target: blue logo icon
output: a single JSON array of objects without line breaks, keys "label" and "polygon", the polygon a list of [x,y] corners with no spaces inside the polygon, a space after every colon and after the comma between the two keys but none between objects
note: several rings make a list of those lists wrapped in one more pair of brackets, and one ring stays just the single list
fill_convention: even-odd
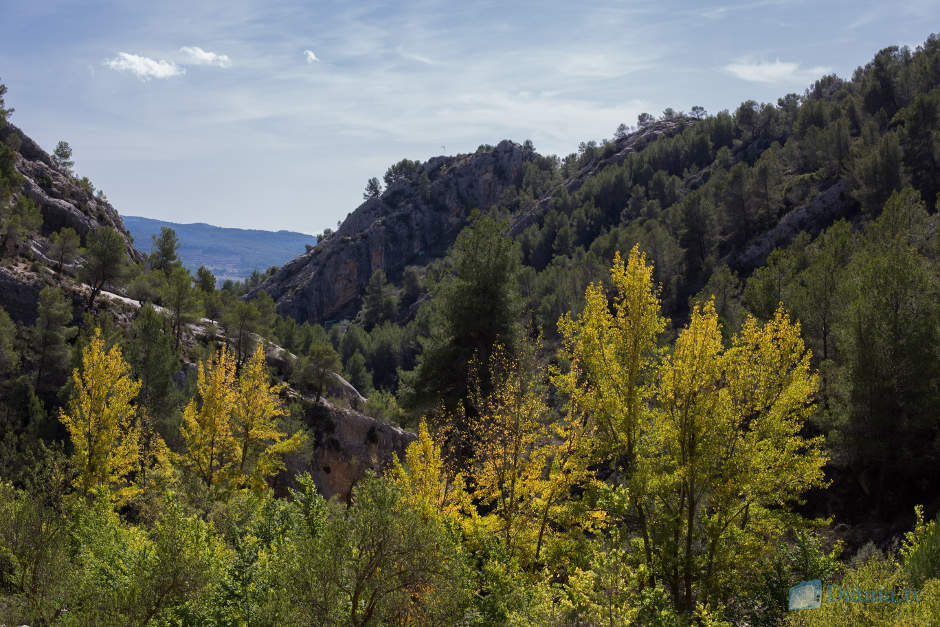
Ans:
[{"label": "blue logo icon", "polygon": [[789,593],[789,601],[788,606],[789,610],[802,610],[819,608],[822,600],[822,585],[820,579],[816,579],[808,581],[804,581],[790,588]]}]

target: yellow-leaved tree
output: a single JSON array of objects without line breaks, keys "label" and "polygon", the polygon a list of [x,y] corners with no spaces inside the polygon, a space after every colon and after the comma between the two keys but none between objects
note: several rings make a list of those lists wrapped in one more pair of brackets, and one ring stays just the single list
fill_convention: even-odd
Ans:
[{"label": "yellow-leaved tree", "polygon": [[223,344],[216,356],[207,364],[200,362],[197,373],[197,397],[192,398],[184,409],[181,434],[186,447],[184,462],[211,488],[220,486],[231,463],[235,446],[232,431],[231,416],[234,411],[237,395],[235,383],[235,364],[231,354]]},{"label": "yellow-leaved tree", "polygon": [[447,467],[441,449],[429,432],[426,420],[422,419],[419,424],[418,438],[407,447],[403,464],[395,454],[393,461],[393,478],[402,489],[405,499],[427,514],[441,514],[454,518],[458,517],[466,500],[463,488],[464,479],[461,474]]},{"label": "yellow-leaved tree", "polygon": [[[647,520],[646,478],[637,465],[637,449],[642,429],[649,419],[651,387],[662,352],[657,341],[669,322],[661,313],[660,291],[653,281],[653,265],[647,263],[646,256],[634,245],[625,264],[618,251],[611,267],[611,282],[614,289],[611,303],[602,285],[593,282],[586,290],[584,309],[579,316],[563,315],[558,322],[563,344],[559,354],[567,368],[552,367],[552,382],[567,401],[566,409],[570,415],[584,422],[583,428],[599,437],[583,439],[592,441],[600,458],[611,461],[614,471],[608,500],[621,506],[606,512],[611,519],[623,525],[640,529],[646,563],[653,560],[653,547],[649,538]],[[606,491],[608,484],[599,484]]]},{"label": "yellow-leaved tree", "polygon": [[184,461],[211,489],[222,491],[246,487],[259,492],[267,488],[267,479],[284,468],[282,456],[298,449],[304,438],[300,431],[289,438],[277,428],[277,418],[286,415],[279,397],[282,385],[271,385],[262,347],[258,346],[252,356],[243,366],[240,375],[236,378],[234,358],[223,344],[215,358],[207,364],[199,363],[197,378],[197,396],[190,400],[184,411],[181,434],[186,447]]},{"label": "yellow-leaved tree", "polygon": [[287,415],[279,397],[283,384],[270,385],[263,347],[259,344],[252,356],[242,368],[238,382],[238,390],[235,407],[232,413],[231,433],[235,445],[232,463],[233,479],[236,485],[246,485],[256,491],[263,491],[267,486],[267,479],[285,467],[281,456],[298,450],[304,440],[301,431],[288,438],[277,426],[277,418]]},{"label": "yellow-leaved tree", "polygon": [[106,487],[117,502],[123,502],[135,495],[136,489],[131,483],[130,476],[139,466],[141,446],[139,422],[133,402],[140,388],[140,382],[132,379],[129,366],[124,360],[120,348],[116,345],[106,350],[100,329],[95,329],[91,342],[82,352],[82,368],[73,370],[74,392],[68,404],[68,411],[60,410],[60,420],[68,431],[73,448],[72,461],[78,472],[75,482],[78,490],[87,497],[95,487]]},{"label": "yellow-leaved tree", "polygon": [[474,489],[472,496],[490,513],[482,517],[482,531],[496,531],[510,557],[517,556],[523,566],[536,566],[552,531],[563,529],[573,531],[583,523],[579,516],[573,516],[565,508],[572,487],[588,480],[586,432],[584,421],[556,420],[549,410],[544,386],[540,384],[538,372],[529,373],[517,358],[509,356],[502,346],[496,345],[490,355],[489,370],[494,383],[492,391],[484,393],[478,379],[472,387],[470,398],[476,416],[473,429],[475,452],[470,472]]},{"label": "yellow-leaved tree", "polygon": [[559,323],[564,342],[560,357],[571,366],[555,376],[556,385],[569,397],[569,409],[594,425],[602,455],[615,469],[608,496],[601,500],[625,541],[637,538],[643,549],[639,562],[650,576],[645,585],[663,585],[677,610],[689,615],[703,604],[719,603],[728,597],[747,564],[769,555],[789,515],[785,507],[811,488],[822,485],[825,458],[819,438],[804,438],[800,431],[812,408],[818,378],[811,370],[798,323],[792,322],[782,308],[764,325],[750,317],[726,347],[713,302],[694,308],[688,326],[681,330],[671,350],[664,352],[656,342],[666,323],[659,313],[658,291],[652,280],[652,267],[635,247],[625,265],[616,257],[613,269],[613,311],[600,285],[589,286],[585,310],[577,318],[563,317]]},{"label": "yellow-leaved tree", "polygon": [[[521,369],[518,361],[508,355],[502,346],[496,345],[490,355],[489,372],[494,383],[492,392],[484,394],[477,376],[470,397],[476,413],[473,430],[476,453],[472,462],[475,487],[474,497],[492,510],[493,531],[498,533],[510,557],[519,553],[528,553],[535,543],[536,495],[541,491],[543,472],[547,465],[546,450],[548,435],[547,422],[548,408],[543,395]],[[522,555],[530,560],[532,555]]]}]

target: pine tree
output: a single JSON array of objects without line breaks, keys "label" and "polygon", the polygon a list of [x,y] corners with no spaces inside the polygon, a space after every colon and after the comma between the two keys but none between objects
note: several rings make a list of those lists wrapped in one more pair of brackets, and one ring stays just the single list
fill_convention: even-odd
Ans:
[{"label": "pine tree", "polygon": [[869,225],[862,249],[853,258],[847,272],[849,302],[839,322],[840,349],[843,354],[851,403],[849,419],[844,429],[851,459],[865,482],[872,485],[877,494],[876,502],[881,510],[911,496],[905,486],[913,485],[924,465],[940,459],[940,449],[936,445],[936,409],[940,396],[940,357],[936,349],[940,340],[940,308],[936,297],[940,285],[925,255],[931,245],[927,235],[937,229],[936,216],[929,217],[918,192],[908,187],[891,196],[878,220]]},{"label": "pine tree", "polygon": [[409,385],[409,404],[413,406],[436,406],[442,401],[451,409],[466,392],[467,366],[476,355],[484,366],[480,372],[485,389],[491,384],[485,368],[490,350],[498,341],[510,355],[515,352],[519,334],[518,327],[519,300],[515,291],[521,255],[518,245],[508,236],[508,223],[475,212],[470,224],[459,234],[447,259],[448,272],[435,295],[427,305],[431,320],[429,337],[421,339],[423,349]]},{"label": "pine tree", "polygon": [[294,366],[293,379],[294,383],[302,393],[314,394],[316,402],[319,403],[325,387],[331,378],[332,373],[340,369],[340,361],[338,355],[329,343],[318,343],[312,345],[306,354],[298,358]]},{"label": "pine tree", "polygon": [[100,226],[87,234],[87,246],[84,252],[85,262],[81,269],[80,278],[92,287],[86,309],[90,310],[94,303],[95,299],[105,285],[121,278],[124,273],[126,243],[122,236],[112,227]]},{"label": "pine tree", "polygon": [[197,271],[196,282],[196,287],[201,291],[205,293],[212,293],[216,288],[216,279],[212,272],[205,266],[200,266]]},{"label": "pine tree", "polygon": [[172,336],[166,333],[164,317],[148,304],[140,308],[131,328],[130,338],[127,347],[128,360],[141,383],[139,403],[142,413],[145,413],[152,425],[157,427],[162,437],[168,441],[175,440],[178,435],[170,426],[178,415],[178,402],[179,392],[173,376],[180,370],[180,362],[174,350]]},{"label": "pine tree", "polygon": [[169,274],[170,270],[174,267],[180,264],[178,257],[179,242],[175,231],[169,227],[161,227],[160,234],[152,236],[152,249],[148,260],[151,269]]},{"label": "pine tree", "polygon": [[20,361],[20,357],[15,347],[14,342],[16,335],[16,326],[6,311],[0,306],[0,380],[4,379],[17,370]]},{"label": "pine tree", "polygon": [[29,199],[24,196],[19,196],[14,201],[0,205],[0,255],[10,255],[16,253],[26,239],[37,233],[42,224],[42,215],[36,205]]},{"label": "pine tree", "polygon": [[394,317],[397,311],[397,304],[388,284],[386,276],[383,270],[379,269],[373,273],[366,288],[363,303],[363,319],[366,330],[370,330],[377,325]]},{"label": "pine tree", "polygon": [[61,272],[64,266],[72,263],[75,259],[78,253],[80,246],[80,239],[77,233],[71,227],[66,227],[50,236],[49,257],[56,262],[56,271]]},{"label": "pine tree", "polygon": [[378,178],[372,177],[367,182],[363,195],[363,200],[377,199],[380,195],[382,190],[381,183]]},{"label": "pine tree", "polygon": [[173,265],[166,269],[166,282],[162,290],[162,301],[171,314],[172,333],[174,338],[174,349],[179,350],[184,326],[194,318],[197,304],[196,294],[192,284],[192,278],[188,270],[180,265]]},{"label": "pine tree", "polygon": [[21,357],[15,345],[17,330],[16,325],[4,309],[0,306],[0,419],[7,424],[13,424],[12,416],[16,413],[11,404],[11,392],[14,386],[14,376],[18,373]]},{"label": "pine tree", "polygon": [[37,319],[32,329],[30,342],[32,367],[34,371],[33,386],[40,395],[48,397],[56,393],[67,378],[70,354],[67,342],[75,336],[76,328],[69,325],[73,318],[72,307],[60,290],[54,287],[47,287],[40,290]]},{"label": "pine tree", "polygon": [[347,362],[344,369],[346,378],[353,387],[363,395],[368,397],[373,392],[373,381],[372,376],[366,366],[366,361],[362,353],[356,351]]},{"label": "pine tree", "polygon": [[71,168],[75,165],[71,158],[72,158],[72,149],[67,141],[59,141],[57,144],[52,156],[55,163],[58,167],[64,170],[67,174],[71,175]]},{"label": "pine tree", "polygon": [[223,311],[222,318],[222,323],[225,329],[226,338],[234,350],[234,356],[239,366],[246,360],[253,350],[255,343],[255,336],[261,329],[261,315],[254,303],[238,299]]}]

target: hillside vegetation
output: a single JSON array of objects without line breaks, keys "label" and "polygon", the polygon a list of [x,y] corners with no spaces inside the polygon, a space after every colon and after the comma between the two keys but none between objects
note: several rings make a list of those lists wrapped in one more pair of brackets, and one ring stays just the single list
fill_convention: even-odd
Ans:
[{"label": "hillside vegetation", "polygon": [[[192,275],[180,262],[177,235],[162,228],[146,258],[130,249],[122,230],[99,221],[83,233],[54,225],[28,195],[31,161],[13,141],[0,145],[4,305],[17,306],[13,317],[0,310],[0,513],[0,621],[32,624],[927,625],[940,621],[940,494],[932,471],[940,461],[940,264],[937,200],[940,171],[940,37],[916,49],[886,48],[847,81],[831,75],[775,104],[744,103],[733,112],[667,111],[562,158],[539,155],[530,143],[483,146],[474,154],[397,163],[367,185],[365,202],[317,247],[285,265],[220,285],[205,266]],[[339,450],[353,423],[321,418],[345,403],[377,418],[355,444],[365,453],[341,467],[324,463],[320,450]],[[814,578],[833,588],[818,611],[786,612],[789,587]],[[64,151],[45,167],[68,185],[81,186]],[[834,589],[891,596],[906,602],[854,602],[831,597]],[[336,392],[337,371],[355,387]],[[346,490],[326,489],[341,474]]]}]

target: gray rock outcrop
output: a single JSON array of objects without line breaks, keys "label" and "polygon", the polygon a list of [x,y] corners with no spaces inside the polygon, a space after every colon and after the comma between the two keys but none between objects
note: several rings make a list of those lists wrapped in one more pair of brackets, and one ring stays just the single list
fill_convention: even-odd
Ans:
[{"label": "gray rock outcrop", "polygon": [[135,262],[142,262],[144,257],[133,245],[131,237],[117,211],[102,197],[97,197],[91,190],[84,187],[74,178],[57,167],[51,157],[31,139],[13,124],[8,123],[0,131],[0,140],[18,146],[15,168],[25,178],[21,193],[34,202],[41,212],[43,220],[41,234],[47,236],[65,227],[71,227],[80,235],[83,244],[88,233],[99,226],[110,226],[122,234],[127,242],[128,257]]},{"label": "gray rock outcrop", "polygon": [[[287,459],[287,471],[280,476],[290,484],[297,473],[309,472],[319,490],[326,498],[335,497],[343,501],[348,501],[353,487],[369,471],[380,472],[388,467],[396,455],[403,461],[406,447],[416,439],[416,435],[391,425],[381,423],[372,418],[352,410],[336,408],[325,403],[317,404],[304,399],[304,420],[314,437],[312,455],[307,459],[296,456]],[[278,486],[282,491],[287,485]]]},{"label": "gray rock outcrop", "polygon": [[33,324],[37,316],[37,309],[40,291],[46,285],[33,273],[22,272],[10,267],[0,266],[0,305],[10,316],[16,322],[27,325]]},{"label": "gray rock outcrop", "polygon": [[[504,141],[491,150],[453,157],[436,157],[419,166],[407,179],[392,183],[379,198],[369,199],[350,214],[337,231],[310,251],[288,263],[260,286],[276,301],[278,313],[300,320],[325,322],[353,314],[358,308],[361,295],[373,272],[381,268],[394,281],[408,264],[422,265],[431,259],[443,256],[474,209],[485,210],[499,203],[502,192],[511,184],[518,183],[525,162],[534,157],[534,153],[511,141]],[[428,185],[423,189],[418,180],[426,174]]]},{"label": "gray rock outcrop", "polygon": [[772,251],[776,248],[788,246],[800,232],[805,231],[814,236],[840,218],[850,215],[857,206],[857,202],[846,194],[846,180],[839,180],[804,204],[792,210],[781,218],[777,224],[754,239],[738,254],[729,259],[729,266],[739,271],[747,273],[764,264]]}]

